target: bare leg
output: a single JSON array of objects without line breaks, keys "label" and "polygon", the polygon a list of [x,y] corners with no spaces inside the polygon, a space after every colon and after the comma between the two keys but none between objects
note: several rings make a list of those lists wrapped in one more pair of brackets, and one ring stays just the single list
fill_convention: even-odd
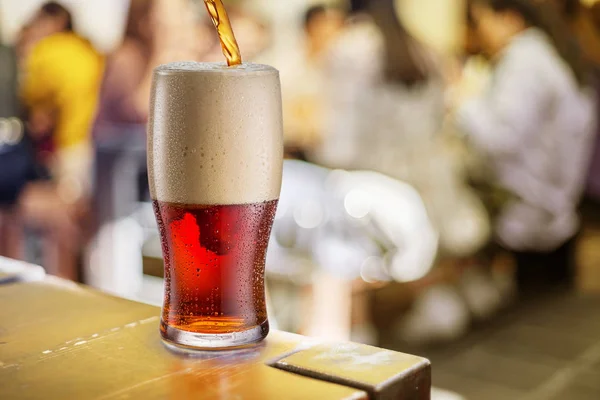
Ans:
[{"label": "bare leg", "polygon": [[77,279],[77,251],[81,243],[81,231],[76,221],[76,217],[73,206],[65,203],[58,194],[54,185],[47,182],[31,183],[23,192],[19,201],[20,213],[25,224],[40,229],[44,232],[43,245],[43,266],[49,274],[55,275],[68,279]]},{"label": "bare leg", "polygon": [[307,333],[308,335],[330,340],[343,341],[350,341],[351,326],[352,290],[352,282],[340,278],[332,275],[324,271],[320,271],[315,277],[313,285],[312,308],[310,315],[310,322]]},{"label": "bare leg", "polygon": [[19,218],[14,212],[4,211],[0,211],[0,255],[10,258],[17,259],[22,259],[24,255],[23,252],[23,234],[22,227],[19,223]]},{"label": "bare leg", "polygon": [[78,278],[77,249],[76,242],[60,232],[56,234],[49,234],[44,237],[43,244],[43,250],[44,266],[49,274],[57,276],[66,279],[76,281]]}]

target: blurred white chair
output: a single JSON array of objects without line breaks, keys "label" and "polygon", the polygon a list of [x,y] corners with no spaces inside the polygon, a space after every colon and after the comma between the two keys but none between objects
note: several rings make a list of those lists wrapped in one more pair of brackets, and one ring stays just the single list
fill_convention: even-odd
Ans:
[{"label": "blurred white chair", "polygon": [[[349,340],[351,333],[351,313],[353,306],[353,293],[356,281],[374,282],[396,280],[405,282],[420,279],[428,273],[437,254],[438,236],[429,219],[424,205],[416,191],[408,185],[378,173],[333,171],[298,161],[286,161],[284,165],[283,185],[267,259],[267,275],[289,276],[292,283],[306,279],[311,283],[302,295],[304,299],[296,309],[286,311],[302,316],[301,333],[336,340]],[[274,303],[288,303],[292,295],[285,293],[289,298]]]}]

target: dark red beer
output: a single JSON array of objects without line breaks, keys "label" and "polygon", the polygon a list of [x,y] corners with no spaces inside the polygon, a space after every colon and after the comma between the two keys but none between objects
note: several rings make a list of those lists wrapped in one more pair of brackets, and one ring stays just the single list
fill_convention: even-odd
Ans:
[{"label": "dark red beer", "polygon": [[205,334],[215,334],[243,332],[266,323],[267,317],[265,297],[264,272],[267,247],[278,201],[274,200],[255,204],[231,205],[184,205],[153,201],[154,209],[160,230],[165,268],[165,296],[162,316],[164,333],[165,325],[184,331]]},{"label": "dark red beer", "polygon": [[[278,71],[270,66],[250,63],[229,67],[222,63],[175,62],[157,67],[154,72],[148,130],[148,183],[162,240],[165,265],[165,295],[160,329],[162,338],[167,347],[178,350],[230,350],[254,345],[267,337],[269,324],[266,311],[264,272],[267,246],[282,183],[283,151],[281,88]],[[220,24],[224,15],[216,2],[211,1],[209,6],[215,5]]]}]

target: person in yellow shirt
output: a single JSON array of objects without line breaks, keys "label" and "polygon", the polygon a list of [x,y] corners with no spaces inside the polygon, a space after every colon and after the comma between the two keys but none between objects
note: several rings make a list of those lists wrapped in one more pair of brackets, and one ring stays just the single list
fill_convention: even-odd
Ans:
[{"label": "person in yellow shirt", "polygon": [[71,279],[77,279],[77,259],[82,243],[81,217],[89,196],[91,170],[93,159],[91,133],[104,66],[104,59],[89,42],[75,33],[69,11],[59,3],[51,2],[42,6],[22,32],[18,47],[19,62],[21,70],[20,94],[28,116],[28,134],[38,142],[50,141],[51,155],[46,164],[49,170],[50,181],[39,180],[28,183],[18,197],[18,209],[26,224],[41,228],[46,232],[44,240],[44,264],[49,273]]},{"label": "person in yellow shirt", "polygon": [[52,116],[53,127],[51,137],[54,151],[50,164],[51,175],[66,201],[75,201],[87,192],[92,159],[91,142],[91,129],[96,110],[104,62],[103,58],[93,47],[90,42],[73,32],[70,18],[63,17],[64,13],[51,11],[60,10],[55,3],[49,3],[42,7],[32,22],[32,29],[43,30],[46,26],[49,32],[55,31],[37,41],[31,48],[24,60],[21,92],[23,100],[31,115],[45,113]]}]

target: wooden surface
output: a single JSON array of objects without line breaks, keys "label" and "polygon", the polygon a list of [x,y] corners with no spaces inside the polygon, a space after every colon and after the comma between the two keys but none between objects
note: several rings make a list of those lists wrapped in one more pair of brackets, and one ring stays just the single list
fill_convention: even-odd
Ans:
[{"label": "wooden surface", "polygon": [[368,346],[351,343],[315,345],[307,350],[292,354],[279,360],[273,365],[284,370],[337,383],[354,387],[364,390],[373,398],[384,399],[423,399],[428,397],[431,387],[430,363],[422,358]]},{"label": "wooden surface", "polygon": [[[396,393],[393,398],[404,399],[429,399],[429,390],[414,391],[421,381],[427,383],[430,378],[429,363],[420,358],[363,346],[347,344],[342,355],[340,344],[324,344],[299,336],[273,331],[264,343],[257,348],[243,351],[202,353],[192,356],[172,353],[161,344],[158,332],[159,308],[108,296],[61,280],[49,279],[42,282],[0,285],[0,399],[177,399],[359,399],[382,398],[380,389],[399,382],[409,383],[402,393]],[[294,363],[308,367],[300,373],[286,372],[280,365]],[[372,358],[368,364],[360,363],[365,360]],[[406,378],[420,376],[417,380]]]}]

